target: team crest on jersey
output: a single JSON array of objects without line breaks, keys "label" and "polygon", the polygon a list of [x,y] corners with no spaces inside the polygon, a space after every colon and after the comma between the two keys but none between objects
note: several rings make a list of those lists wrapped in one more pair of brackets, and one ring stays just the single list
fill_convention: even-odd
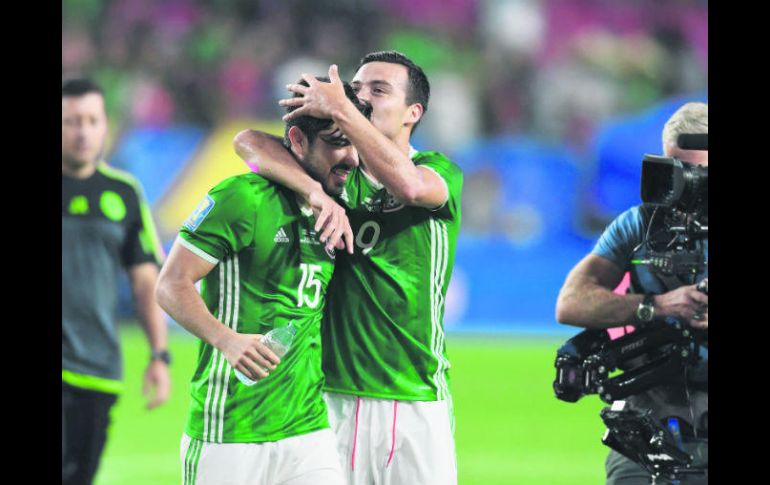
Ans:
[{"label": "team crest on jersey", "polygon": [[125,203],[118,193],[111,191],[104,191],[100,198],[100,208],[103,214],[109,219],[116,222],[120,221],[124,219],[127,211]]},{"label": "team crest on jersey", "polygon": [[195,231],[201,223],[214,207],[215,201],[207,194],[183,224],[187,228],[192,231]]},{"label": "team crest on jersey", "polygon": [[381,212],[393,212],[402,209],[405,204],[398,202],[394,196],[386,192],[385,193],[385,199],[383,207]]},{"label": "team crest on jersey", "polygon": [[289,238],[286,233],[283,227],[280,227],[274,238],[274,242],[279,243],[287,243],[289,242]]},{"label": "team crest on jersey", "polygon": [[403,208],[404,204],[397,201],[394,196],[383,190],[377,194],[374,198],[370,197],[365,198],[363,202],[364,207],[370,212],[392,212]]}]

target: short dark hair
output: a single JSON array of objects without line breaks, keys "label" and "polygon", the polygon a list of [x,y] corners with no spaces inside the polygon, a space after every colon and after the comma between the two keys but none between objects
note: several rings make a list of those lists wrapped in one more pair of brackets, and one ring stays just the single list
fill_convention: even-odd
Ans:
[{"label": "short dark hair", "polygon": [[[399,52],[391,50],[392,51],[380,51],[369,53],[361,59],[358,68],[359,69],[364,65],[371,62],[382,62],[398,64],[405,66],[408,72],[408,87],[406,95],[406,102],[408,105],[416,103],[420,103],[423,107],[423,115],[427,112],[430,95],[430,85],[427,77],[422,68],[414,63],[411,59]],[[413,125],[412,134],[422,119],[422,118]]]},{"label": "short dark hair", "polygon": [[103,96],[104,92],[99,84],[92,80],[87,78],[71,78],[69,79],[65,79],[62,84],[62,97],[71,97],[82,96],[91,93],[96,93]]},{"label": "short dark hair", "polygon": [[[288,149],[291,145],[289,138],[289,131],[292,126],[298,126],[307,137],[310,143],[312,144],[320,132],[330,127],[333,123],[333,119],[322,119],[305,115],[286,122],[283,143]],[[343,82],[345,93],[347,97],[368,120],[371,115],[372,107],[359,101],[353,89],[347,82]],[[335,145],[344,146],[350,143],[343,135],[332,140],[324,140],[328,143]],[[310,84],[302,78],[296,83],[307,87]],[[316,77],[317,80],[324,82],[330,82],[329,77]],[[297,107],[291,106],[286,108],[287,113],[294,111]],[[298,93],[294,93],[294,98],[303,96]]]}]

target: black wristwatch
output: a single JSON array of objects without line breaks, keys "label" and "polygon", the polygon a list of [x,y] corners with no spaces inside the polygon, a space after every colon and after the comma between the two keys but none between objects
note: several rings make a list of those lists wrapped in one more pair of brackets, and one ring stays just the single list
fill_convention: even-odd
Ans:
[{"label": "black wristwatch", "polygon": [[638,320],[644,323],[650,322],[654,317],[654,295],[646,293],[642,301],[639,305],[636,311],[636,316]]},{"label": "black wristwatch", "polygon": [[170,365],[171,361],[171,357],[169,352],[166,350],[161,350],[157,351],[153,351],[151,355],[151,361],[154,360],[160,360],[168,365]]}]

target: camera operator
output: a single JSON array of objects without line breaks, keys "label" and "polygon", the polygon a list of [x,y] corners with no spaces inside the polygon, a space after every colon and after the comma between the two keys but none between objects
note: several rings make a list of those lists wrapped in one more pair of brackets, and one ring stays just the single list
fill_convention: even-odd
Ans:
[{"label": "camera operator", "polygon": [[[649,247],[645,242],[650,235],[662,230],[664,217],[653,215],[656,209],[643,204],[625,211],[609,224],[592,251],[577,264],[568,275],[559,295],[556,308],[556,317],[560,323],[595,329],[603,329],[630,324],[641,325],[655,319],[675,320],[696,329],[708,330],[708,294],[696,289],[696,284],[708,278],[707,266],[690,277],[691,281],[662,277],[646,265],[631,264],[648,256]],[[676,383],[665,383],[629,397],[626,401],[631,408],[641,410],[651,409],[656,420],[665,428],[671,417],[678,419],[684,451],[693,456],[693,466],[708,469],[707,432],[708,393],[707,388],[707,348],[705,358],[684,373]],[[679,134],[708,134],[708,106],[703,103],[688,103],[678,109],[665,124],[662,137],[664,155],[695,165],[708,167],[708,150],[683,150],[676,144]],[[650,471],[612,449],[606,461],[606,485],[646,485],[650,483]],[[622,295],[613,292],[626,272],[631,273],[631,293]],[[707,483],[707,474],[684,475],[679,483],[683,485]],[[695,248],[707,262],[708,235],[695,243]]]}]

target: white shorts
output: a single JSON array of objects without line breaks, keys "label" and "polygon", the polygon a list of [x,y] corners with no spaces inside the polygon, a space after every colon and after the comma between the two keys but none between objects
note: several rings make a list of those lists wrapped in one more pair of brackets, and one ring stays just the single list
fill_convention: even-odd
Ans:
[{"label": "white shorts", "polygon": [[302,435],[291,437],[274,442],[254,443],[211,443],[194,439],[183,433],[181,443],[182,485],[346,485],[336,450],[336,440],[333,433],[329,428]]},{"label": "white shorts", "polygon": [[446,401],[399,401],[363,397],[334,393],[323,393],[328,409],[330,424],[336,435],[342,467],[348,478],[349,485],[457,485],[457,470],[450,403]]}]

